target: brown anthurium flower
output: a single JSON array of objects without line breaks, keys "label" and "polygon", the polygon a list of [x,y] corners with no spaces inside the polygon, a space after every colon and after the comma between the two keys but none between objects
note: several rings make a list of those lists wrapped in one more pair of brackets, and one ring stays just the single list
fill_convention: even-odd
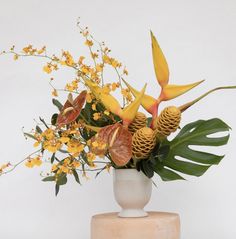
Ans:
[{"label": "brown anthurium flower", "polygon": [[[91,146],[92,144],[91,150],[97,155],[104,155],[107,153],[109,153],[113,162],[118,166],[123,166],[127,164],[131,158],[132,154],[132,136],[128,129],[123,126],[123,125],[119,123],[115,123],[117,124],[107,126],[102,128],[91,140]],[[94,147],[94,145],[96,146],[98,147]]]},{"label": "brown anthurium flower", "polygon": [[75,121],[79,115],[81,111],[86,99],[87,91],[82,91],[74,100],[70,97],[68,97],[68,98],[61,110],[58,116],[57,121],[57,126],[60,127],[67,125]]}]

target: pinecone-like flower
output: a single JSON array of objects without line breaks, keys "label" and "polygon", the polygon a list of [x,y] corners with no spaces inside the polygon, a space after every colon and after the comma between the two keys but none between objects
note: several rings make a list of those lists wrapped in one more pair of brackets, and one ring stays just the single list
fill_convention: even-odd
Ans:
[{"label": "pinecone-like flower", "polygon": [[138,130],[144,127],[146,127],[147,123],[147,118],[145,114],[141,112],[137,112],[137,113],[133,121],[129,126],[129,128],[128,128],[132,135]]},{"label": "pinecone-like flower", "polygon": [[148,157],[155,146],[156,144],[156,135],[154,131],[150,128],[146,127],[143,127],[135,132],[132,138],[132,158],[135,160],[143,159]]},{"label": "pinecone-like flower", "polygon": [[164,109],[156,120],[154,124],[154,126],[157,138],[162,139],[160,138],[164,138],[170,135],[171,133],[176,131],[179,126],[181,119],[181,112],[178,107],[173,106],[169,106]]}]

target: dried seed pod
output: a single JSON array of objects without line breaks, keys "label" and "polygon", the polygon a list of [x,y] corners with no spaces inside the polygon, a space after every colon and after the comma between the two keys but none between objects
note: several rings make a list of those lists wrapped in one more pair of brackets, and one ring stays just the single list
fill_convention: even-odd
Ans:
[{"label": "dried seed pod", "polygon": [[156,144],[156,137],[155,133],[152,129],[147,127],[143,127],[135,132],[132,138],[132,158],[135,160],[144,159],[149,157],[149,156]]},{"label": "dried seed pod", "polygon": [[146,127],[147,123],[147,118],[145,114],[141,112],[137,112],[137,113],[133,121],[129,126],[128,128],[132,135],[138,130],[144,127]]},{"label": "dried seed pod", "polygon": [[172,106],[168,106],[170,107],[167,107],[163,110],[154,123],[154,126],[157,138],[161,139],[166,137],[170,135],[171,133],[176,131],[179,126],[181,119],[181,112],[178,107]]}]

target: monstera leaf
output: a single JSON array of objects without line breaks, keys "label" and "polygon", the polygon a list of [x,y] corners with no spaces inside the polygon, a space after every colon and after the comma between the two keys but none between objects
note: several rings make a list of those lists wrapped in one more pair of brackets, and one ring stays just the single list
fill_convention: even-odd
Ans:
[{"label": "monstera leaf", "polygon": [[192,146],[221,146],[227,144],[229,137],[229,133],[225,136],[218,136],[212,134],[223,132],[229,132],[230,127],[221,120],[216,118],[208,120],[199,120],[189,124],[182,128],[178,135],[171,141],[166,140],[160,147],[158,150],[158,152],[164,151],[161,149],[169,149],[164,154],[160,154],[156,156],[158,162],[156,163],[154,171],[165,181],[181,179],[185,179],[176,172],[178,172],[189,175],[200,176],[204,174],[210,166],[218,164],[222,159],[225,155],[217,155],[193,149]]}]

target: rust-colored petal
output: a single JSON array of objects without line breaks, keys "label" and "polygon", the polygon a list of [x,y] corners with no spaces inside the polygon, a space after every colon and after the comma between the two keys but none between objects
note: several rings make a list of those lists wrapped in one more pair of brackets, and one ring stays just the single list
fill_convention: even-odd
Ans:
[{"label": "rust-colored petal", "polygon": [[[91,138],[91,150],[94,154],[99,155],[105,155],[107,152],[109,143],[111,136],[115,130],[119,127],[121,126],[119,125],[121,124],[117,123],[113,125],[109,125],[102,128],[100,130],[95,136]],[[101,146],[102,144],[106,144],[106,147],[102,148],[98,147],[94,147],[93,144],[95,142],[97,142]]]},{"label": "rust-colored petal", "polygon": [[105,142],[109,143],[109,142],[111,139],[111,137],[116,129],[122,126],[121,124],[117,123],[115,124],[106,126],[101,129],[98,134],[99,139],[103,140]]},{"label": "rust-colored petal", "polygon": [[80,112],[83,106],[86,99],[87,91],[85,90],[83,91],[77,96],[73,102],[73,105],[76,110]]},{"label": "rust-colored petal", "polygon": [[132,136],[128,129],[120,125],[120,127],[113,131],[113,137],[110,138],[109,147],[109,152],[111,156],[113,162],[118,166],[123,166],[127,164],[130,160],[132,155]]},{"label": "rust-colored petal", "polygon": [[58,116],[57,121],[58,128],[59,127],[69,124],[75,121],[79,115],[85,102],[87,93],[86,91],[82,91],[75,99],[72,104],[69,100],[67,100]]},{"label": "rust-colored petal", "polygon": [[[91,151],[97,155],[105,155],[108,151],[110,155],[113,162],[118,166],[123,166],[127,164],[131,158],[132,154],[132,136],[128,129],[123,126],[123,125],[119,123],[115,123],[117,124],[107,126],[102,128],[91,140]],[[101,149],[94,147],[93,146],[93,142],[95,142],[107,144],[105,148]]]},{"label": "rust-colored petal", "polygon": [[57,120],[57,124],[59,127],[63,125],[68,124],[69,121],[71,120],[70,115],[71,115],[70,111],[67,111],[67,113],[65,113],[66,109],[74,108],[73,107],[73,105],[69,102],[71,101],[67,100],[64,105],[59,114]]}]

